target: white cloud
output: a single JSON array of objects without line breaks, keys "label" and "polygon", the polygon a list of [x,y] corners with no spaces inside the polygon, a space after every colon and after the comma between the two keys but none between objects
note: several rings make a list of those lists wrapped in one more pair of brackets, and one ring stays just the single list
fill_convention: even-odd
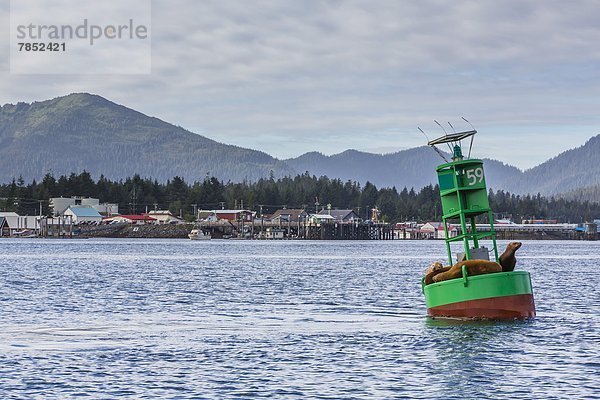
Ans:
[{"label": "white cloud", "polygon": [[[155,0],[152,4],[152,29],[153,51],[151,76],[58,76],[50,80],[41,76],[18,77],[3,72],[0,81],[0,102],[40,100],[78,91],[89,91],[221,141],[262,150],[283,158],[316,149],[330,154],[349,148],[367,149],[382,148],[398,149],[424,144],[417,125],[436,131],[432,119],[458,121],[463,114],[479,128],[481,145],[492,156],[526,168],[572,146],[558,139],[567,132],[576,146],[598,132],[600,121],[597,111],[599,93],[600,31],[596,1],[561,2],[399,1],[229,1]],[[533,140],[537,143],[536,152],[522,151],[524,143],[530,147]]]}]

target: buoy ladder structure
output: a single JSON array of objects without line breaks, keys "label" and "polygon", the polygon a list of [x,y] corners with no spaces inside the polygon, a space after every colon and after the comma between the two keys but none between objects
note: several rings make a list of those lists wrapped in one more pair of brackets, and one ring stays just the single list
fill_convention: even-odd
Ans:
[{"label": "buoy ladder structure", "polygon": [[[451,243],[462,242],[464,251],[457,253],[457,261],[476,259],[490,259],[490,251],[485,247],[480,245],[480,240],[489,239],[492,243],[494,261],[499,262],[493,215],[489,203],[482,160],[470,158],[474,137],[477,132],[474,128],[468,131],[448,133],[444,130],[445,135],[427,142],[446,162],[436,167],[442,206],[442,216],[447,254],[449,265],[453,264]],[[535,317],[535,310],[530,274],[524,271],[503,272],[473,276],[468,276],[464,267],[461,278],[426,285],[422,279],[422,289],[425,296],[428,315],[435,317],[491,319],[522,319]],[[490,229],[484,232],[477,232],[476,217],[486,214]],[[461,231],[457,236],[451,237],[448,225],[455,220],[459,220]],[[436,146],[445,144],[449,147],[452,161],[448,161],[445,155]],[[460,141],[470,139],[468,156],[464,157]]]}]

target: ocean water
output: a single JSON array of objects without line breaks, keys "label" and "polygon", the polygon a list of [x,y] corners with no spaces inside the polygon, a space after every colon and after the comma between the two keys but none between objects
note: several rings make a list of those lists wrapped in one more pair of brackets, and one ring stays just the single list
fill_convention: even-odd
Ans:
[{"label": "ocean water", "polygon": [[424,270],[432,261],[444,259],[444,243],[428,241],[315,241],[63,240],[5,239],[0,241],[0,399],[118,398],[319,398],[323,399],[388,398],[501,399],[600,398],[600,242],[550,241],[526,241],[517,254],[517,269],[531,271],[538,317],[531,321],[491,322],[453,322],[428,319],[419,281]]}]

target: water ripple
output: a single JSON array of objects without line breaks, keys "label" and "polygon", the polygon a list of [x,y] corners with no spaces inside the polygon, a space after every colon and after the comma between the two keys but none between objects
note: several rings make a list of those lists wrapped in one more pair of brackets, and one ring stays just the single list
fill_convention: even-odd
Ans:
[{"label": "water ripple", "polygon": [[419,281],[422,272],[432,260],[443,259],[444,245],[439,242],[276,242],[152,240],[0,240],[0,319],[0,392],[3,398],[172,398],[293,398],[350,399],[359,398],[462,399],[600,398],[600,313],[597,271],[600,247],[598,242],[526,242],[518,255],[518,267],[532,272],[538,318],[524,322],[467,322],[427,319]]}]

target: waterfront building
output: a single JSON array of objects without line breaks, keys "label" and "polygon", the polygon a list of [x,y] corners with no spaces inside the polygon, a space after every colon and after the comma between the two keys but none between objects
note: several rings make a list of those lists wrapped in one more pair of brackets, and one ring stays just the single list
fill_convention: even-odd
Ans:
[{"label": "waterfront building", "polygon": [[285,229],[281,228],[267,228],[266,231],[265,238],[268,239],[283,239],[285,235]]},{"label": "waterfront building", "polygon": [[251,210],[243,210],[239,209],[237,210],[213,210],[218,220],[239,221],[252,222],[254,214]]},{"label": "waterfront building", "polygon": [[310,224],[318,225],[322,223],[331,223],[336,221],[336,219],[332,216],[328,214],[322,214],[318,213],[320,214],[313,214],[309,215],[308,219]]},{"label": "waterfront building", "polygon": [[419,229],[416,222],[412,221],[406,222],[400,222],[395,224],[394,229],[394,239],[414,239],[418,238],[418,233]]},{"label": "waterfront building", "polygon": [[100,203],[99,199],[80,196],[71,196],[73,197],[65,198],[61,197],[49,199],[49,204],[53,214],[53,216],[62,216],[67,209],[71,206],[86,206],[94,208],[98,213],[109,216],[119,214],[118,204],[110,203]]},{"label": "waterfront building", "polygon": [[16,229],[18,222],[19,215],[17,213],[13,212],[0,212],[0,217],[3,218],[5,227],[7,228],[10,233],[10,228],[15,229]]},{"label": "waterfront building", "polygon": [[103,223],[117,223],[138,225],[157,224],[157,220],[149,215],[144,214],[140,215],[121,215],[103,218]]},{"label": "waterfront building", "polygon": [[184,220],[174,215],[168,210],[154,210],[142,215],[150,216],[155,219],[157,224],[185,224]]},{"label": "waterfront building", "polygon": [[0,236],[17,236],[25,234],[32,234],[39,231],[40,227],[40,216],[21,216],[14,212],[0,212]]},{"label": "waterfront building", "polygon": [[233,222],[237,221],[252,222],[255,215],[255,213],[249,210],[237,209],[223,209],[221,210],[199,210],[197,215],[198,217],[197,219],[201,221],[212,222],[216,222],[220,220],[224,220]]},{"label": "waterfront building", "polygon": [[326,209],[319,212],[318,215],[330,215],[337,222],[350,222],[359,221],[360,219],[359,215],[353,210]]},{"label": "waterfront building", "polygon": [[[443,223],[441,222],[428,222],[419,228],[419,232],[422,238],[441,239],[446,239]],[[449,224],[447,225],[449,238],[456,237],[458,234],[458,229],[454,226]]]},{"label": "waterfront building", "polygon": [[197,220],[199,221],[212,222],[217,222],[218,218],[214,210],[198,210],[197,216]]},{"label": "waterfront building", "polygon": [[98,211],[94,208],[90,206],[70,206],[63,212],[63,216],[71,218],[73,224],[85,224],[94,223],[98,224],[102,221],[102,217]]},{"label": "waterfront building", "polygon": [[308,217],[308,213],[303,209],[279,209],[272,214],[269,218],[270,221],[274,222],[289,223],[287,222],[294,223],[303,222]]}]

